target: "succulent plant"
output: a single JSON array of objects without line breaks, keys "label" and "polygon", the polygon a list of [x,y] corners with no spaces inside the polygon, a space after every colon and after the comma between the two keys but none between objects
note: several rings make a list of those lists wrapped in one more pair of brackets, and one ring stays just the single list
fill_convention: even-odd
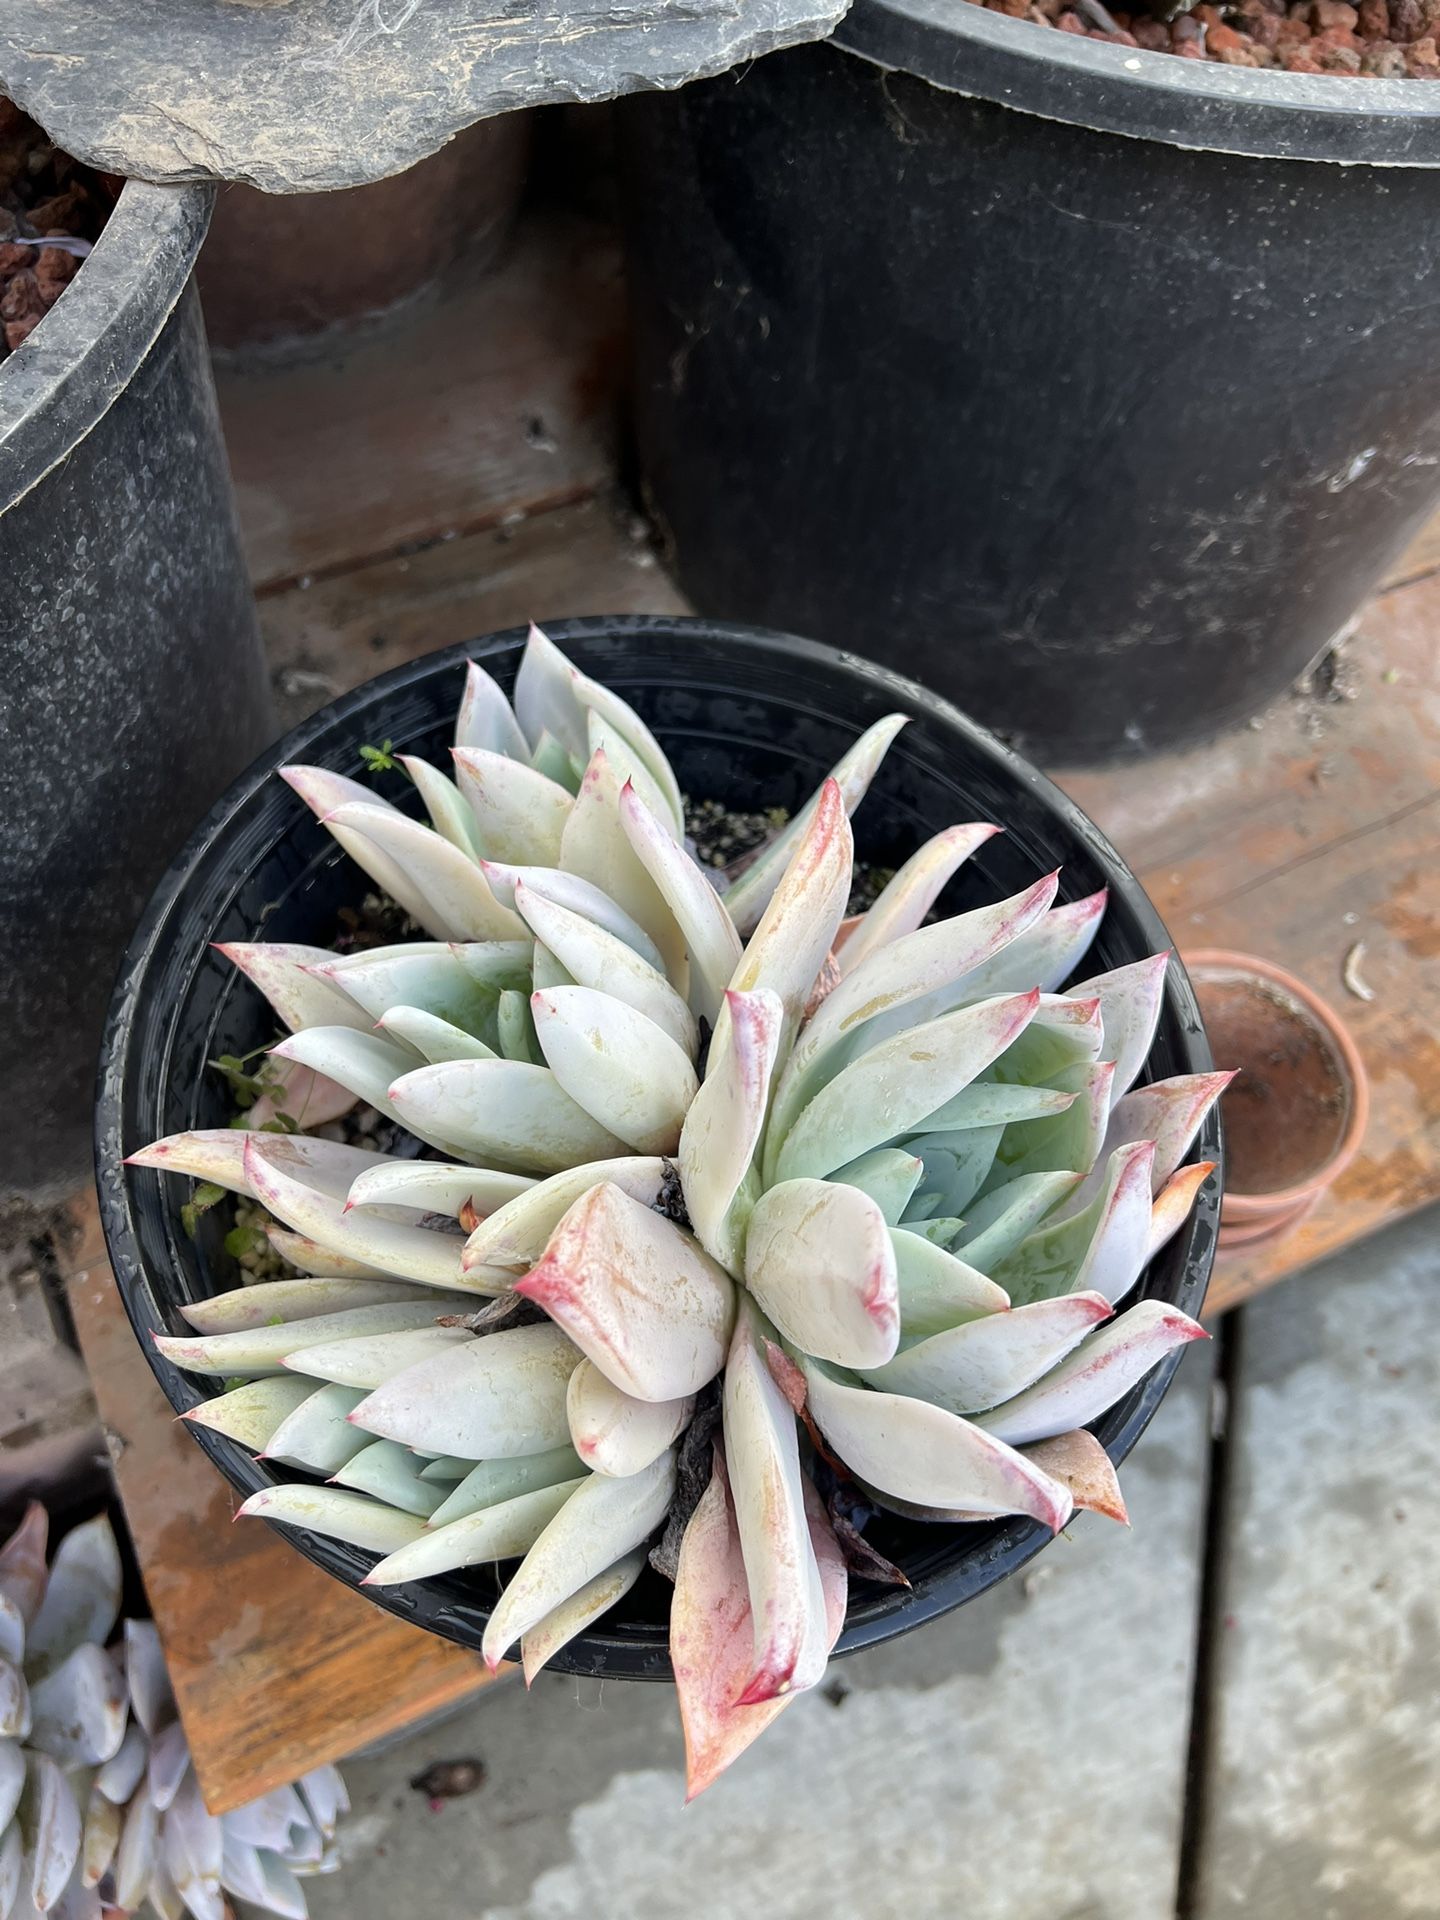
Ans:
[{"label": "succulent plant", "polygon": [[[674,1579],[670,1642],[696,1793],[798,1692],[817,1682],[843,1622],[850,1570],[903,1579],[865,1545],[857,1523],[876,1508],[943,1523],[1019,1514],[1058,1531],[1078,1504],[1125,1518],[1112,1465],[1086,1427],[1199,1326],[1160,1301],[1114,1311],[1185,1216],[1211,1165],[1181,1162],[1227,1075],[1190,1076],[1135,1089],[1161,1011],[1165,955],[1070,985],[1101,921],[1104,893],[1058,905],[1055,873],[994,904],[934,920],[941,890],[996,826],[958,824],[921,846],[859,919],[846,920],[854,856],[849,819],[903,720],[879,721],[723,894],[686,851],[680,789],[660,746],[637,715],[532,629],[511,704],[481,667],[469,665],[450,774],[403,755],[429,826],[328,769],[290,766],[283,776],[426,938],[342,956],[287,944],[225,947],[289,1029],[248,1127],[173,1135],[132,1158],[249,1196],[282,1223],[271,1237],[301,1274],[194,1303],[191,1333],[157,1341],[166,1361],[234,1384],[188,1416],[309,1479],[265,1487],[241,1510],[349,1542],[378,1556],[367,1582],[378,1587],[518,1558],[483,1638],[492,1667],[519,1644],[527,1678],[629,1591],[663,1527],[655,1562]],[[279,1127],[333,1117],[357,1099],[393,1116],[429,1153],[402,1158]]]},{"label": "succulent plant", "polygon": [[223,1890],[287,1920],[303,1920],[307,1909],[298,1876],[331,1870],[338,1862],[328,1846],[348,1801],[340,1774],[328,1765],[231,1813],[214,1817],[204,1806],[156,1630],[149,1620],[127,1618],[113,1641],[122,1598],[121,1561],[113,1531],[103,1515],[67,1533],[47,1570],[48,1515],[33,1502],[18,1529],[0,1549],[0,1920],[28,1920],[33,1913],[74,1920],[140,1913],[162,1920],[224,1920]]}]

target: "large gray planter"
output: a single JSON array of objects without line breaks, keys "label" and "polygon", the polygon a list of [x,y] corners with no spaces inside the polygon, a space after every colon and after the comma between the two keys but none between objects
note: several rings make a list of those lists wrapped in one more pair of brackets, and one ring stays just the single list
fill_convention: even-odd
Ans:
[{"label": "large gray planter", "polygon": [[272,731],[268,692],[191,268],[210,219],[213,190],[126,185],[101,240],[62,299],[0,371],[0,797],[0,933],[4,936],[6,1035],[0,1079],[0,1200],[48,1198],[70,1186],[88,1164],[93,1072],[103,1012],[117,961],[145,899],[194,819],[263,745]]}]

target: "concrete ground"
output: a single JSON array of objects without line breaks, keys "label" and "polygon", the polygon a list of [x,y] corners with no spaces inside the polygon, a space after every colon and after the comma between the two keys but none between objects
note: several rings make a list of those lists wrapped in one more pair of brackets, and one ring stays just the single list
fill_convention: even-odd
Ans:
[{"label": "concrete ground", "polygon": [[[830,1686],[798,1702],[704,1798],[684,1809],[678,1717],[668,1689],[543,1678],[529,1696],[510,1683],[462,1715],[345,1769],[354,1800],[341,1875],[309,1884],[314,1920],[849,1920],[1230,1920],[1403,1920],[1440,1913],[1440,1647],[1437,1642],[1440,1541],[1429,1521],[1440,1458],[1440,1239],[1425,1218],[1277,1289],[1227,1322],[1216,1347],[1195,1349],[1124,1474],[1132,1531],[1086,1516],[1026,1573],[929,1629],[834,1666]],[[475,1757],[488,1769],[482,1788],[433,1810],[408,1781],[435,1760]]]}]

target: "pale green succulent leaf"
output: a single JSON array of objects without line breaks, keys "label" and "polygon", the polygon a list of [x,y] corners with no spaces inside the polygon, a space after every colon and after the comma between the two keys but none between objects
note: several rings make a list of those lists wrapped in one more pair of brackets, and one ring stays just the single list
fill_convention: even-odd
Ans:
[{"label": "pale green succulent leaf", "polygon": [[1007,1127],[997,1148],[994,1165],[987,1180],[986,1192],[1023,1175],[1044,1172],[1084,1173],[1094,1166],[1105,1138],[1113,1064],[1104,1061],[1075,1071],[1077,1098],[1062,1111],[1034,1119],[1019,1121]]},{"label": "pale green succulent leaf", "polygon": [[736,1311],[736,1290],[730,1276],[682,1228],[626,1195],[618,1186],[608,1183],[592,1188],[570,1208],[550,1238],[540,1261],[515,1287],[515,1291],[539,1303],[615,1386],[644,1401],[671,1401],[698,1392],[723,1366]]},{"label": "pale green succulent leaf", "polygon": [[[420,1478],[424,1481],[442,1488],[441,1500],[469,1474],[478,1463],[455,1456],[441,1456],[440,1458],[428,1461],[420,1469]],[[417,1455],[416,1460],[424,1458]]]},{"label": "pale green succulent leaf", "polygon": [[762,1194],[751,1215],[745,1249],[745,1287],[784,1337],[815,1356],[852,1369],[880,1366],[894,1354],[900,1335],[900,1300],[892,1233],[878,1204],[857,1187],[804,1178],[781,1183]]},{"label": "pale green succulent leaf", "polygon": [[1116,1064],[1111,1101],[1118,1101],[1133,1085],[1151,1048],[1163,1006],[1169,954],[1163,953],[1095,976],[1070,988],[1071,996],[1078,999],[1098,998],[1104,1037],[1104,1055]]},{"label": "pale green succulent leaf", "polygon": [[609,1567],[642,1545],[662,1522],[674,1496],[676,1480],[675,1456],[667,1452],[642,1472],[623,1479],[591,1474],[566,1500],[527,1553],[492,1614],[482,1642],[483,1657],[493,1670],[520,1638]]},{"label": "pale green succulent leaf", "polygon": [[897,1290],[903,1334],[908,1339],[935,1334],[970,1318],[1005,1310],[1009,1305],[1009,1295],[998,1283],[924,1236],[903,1226],[889,1230],[895,1261]]},{"label": "pale green succulent leaf", "polygon": [[966,860],[1001,829],[989,823],[955,824],[926,841],[892,877],[839,948],[838,965],[843,977],[880,948],[922,927],[944,887]]},{"label": "pale green succulent leaf", "polygon": [[[848,901],[852,878],[853,838],[838,783],[826,780],[802,832],[793,839],[788,860],[728,985],[732,991],[746,993],[764,989],[778,994],[785,1011],[784,1047],[787,1051],[833,944]],[[727,1016],[722,1006],[717,1023],[717,1037],[723,1034]]]},{"label": "pale green succulent leaf", "polygon": [[643,1154],[669,1154],[676,1150],[685,1116],[699,1088],[694,1069],[685,1051],[656,1022],[607,994],[578,986],[534,994],[531,1004],[540,1046],[555,1078],[565,1092],[599,1124],[601,1117],[621,1140]]},{"label": "pale green succulent leaf", "polygon": [[484,859],[552,866],[558,861],[563,831],[574,800],[566,788],[524,762],[481,750],[455,749],[454,760],[458,785],[473,815],[478,846]]},{"label": "pale green succulent leaf", "polygon": [[647,1565],[647,1552],[640,1546],[580,1588],[521,1637],[522,1668],[527,1686],[556,1654],[627,1595]]},{"label": "pale green succulent leaf", "polygon": [[585,1475],[527,1491],[444,1524],[429,1526],[421,1535],[379,1563],[361,1584],[382,1587],[430,1577],[459,1568],[517,1558],[526,1554],[571,1496],[584,1484]]},{"label": "pale green succulent leaf", "polygon": [[478,861],[484,850],[474,814],[455,782],[428,762],[418,756],[400,755],[399,759],[419,792],[434,831],[468,859]]},{"label": "pale green succulent leaf", "polygon": [[502,1057],[528,1065],[542,1066],[546,1064],[539,1043],[530,1009],[530,997],[522,992],[507,990],[500,995],[497,1011],[497,1027]]},{"label": "pale green succulent leaf", "polygon": [[917,1220],[940,1216],[963,1216],[993,1169],[995,1155],[1004,1133],[1002,1127],[965,1129],[913,1135],[903,1144],[922,1158],[925,1170],[914,1200],[907,1209],[902,1223],[908,1225]]},{"label": "pale green succulent leaf", "polygon": [[531,1177],[453,1163],[388,1159],[372,1154],[371,1165],[357,1176],[347,1194],[348,1207],[402,1206],[424,1212],[438,1212],[458,1219],[467,1206],[483,1218],[493,1213],[537,1185]]},{"label": "pale green succulent leaf", "polygon": [[375,1032],[362,1032],[346,1027],[313,1027],[292,1035],[273,1050],[271,1057],[304,1065],[349,1089],[356,1097],[384,1112],[391,1082],[414,1067],[418,1057],[414,1050],[397,1040]]},{"label": "pale green succulent leaf", "polygon": [[466,1329],[433,1325],[320,1342],[295,1349],[286,1355],[285,1367],[310,1379],[369,1392],[409,1368],[450,1347],[473,1338]]},{"label": "pale green succulent leaf", "polygon": [[76,1647],[57,1668],[31,1688],[28,1744],[66,1768],[98,1766],[112,1758],[120,1747],[128,1717],[128,1699],[122,1674],[100,1644],[89,1640]]},{"label": "pale green succulent leaf", "polygon": [[537,1454],[485,1460],[477,1463],[446,1496],[429,1521],[433,1529],[528,1492],[582,1477],[585,1465],[569,1442]]},{"label": "pale green succulent leaf", "polygon": [[654,778],[642,757],[619,729],[592,707],[587,716],[587,758],[599,750],[604,752],[620,787],[631,786],[645,807],[657,818],[667,823],[672,833],[681,834],[684,830],[684,821],[677,794],[672,795]]},{"label": "pale green succulent leaf", "polygon": [[747,1178],[762,1138],[774,1070],[783,1033],[784,1009],[779,995],[765,988],[745,993],[727,992],[724,1026],[713,1037],[705,1080],[690,1103],[681,1132],[677,1157],[691,1226],[704,1249],[731,1273],[740,1271],[747,1220],[755,1195]]},{"label": "pale green succulent leaf", "polygon": [[[402,1280],[310,1276],[244,1286],[181,1306],[185,1319],[198,1334],[227,1332],[305,1319],[322,1314],[364,1306],[397,1303],[415,1304],[416,1285]],[[445,1296],[437,1294],[435,1312],[447,1311]]]},{"label": "pale green succulent leaf", "polygon": [[216,1378],[271,1375],[282,1372],[289,1353],[332,1340],[343,1340],[378,1333],[411,1330],[435,1324],[436,1302],[427,1297],[410,1302],[402,1301],[332,1311],[296,1321],[274,1323],[219,1333],[156,1337],[155,1345],[163,1357],[185,1370]]},{"label": "pale green succulent leaf", "polygon": [[[493,1059],[498,1057],[496,1050],[464,1029],[421,1008],[399,1006],[388,1009],[376,1024],[381,1033],[409,1048],[427,1063],[434,1064],[463,1059]],[[409,1070],[413,1063],[407,1060],[401,1071]]]},{"label": "pale green succulent leaf", "polygon": [[26,1757],[26,1780],[16,1815],[29,1879],[29,1895],[38,1911],[46,1912],[60,1902],[79,1861],[83,1829],[80,1811],[71,1784],[61,1767],[46,1754],[32,1751]]},{"label": "pale green succulent leaf", "polygon": [[891,743],[906,723],[906,715],[893,714],[875,722],[832,768],[827,779],[778,836],[762,851],[724,896],[727,908],[742,935],[748,935],[759,922],[796,845],[811,823],[825,785],[831,780],[837,784],[847,815],[852,814],[864,797]]},{"label": "pale green succulent leaf", "polygon": [[803,1105],[854,1056],[907,1028],[913,1028],[980,996],[968,992],[966,984],[984,962],[1014,940],[1045,913],[1059,881],[1052,874],[1006,900],[927,927],[880,948],[841,980],[803,1027],[777,1090],[766,1153],[767,1172],[772,1173],[781,1140]]},{"label": "pale green succulent leaf", "polygon": [[522,759],[528,756],[529,746],[509,702],[495,680],[483,667],[472,661],[466,663],[466,685],[457,716],[453,743],[457,748],[478,749]]},{"label": "pale green succulent leaf", "polygon": [[[577,874],[560,869],[499,863],[487,860],[483,867],[497,897],[508,907],[515,908],[515,889],[523,884],[532,896],[538,896],[577,915],[620,940],[657,971],[663,973],[666,966],[659,949],[644,929],[605,892]],[[524,982],[506,980],[504,985],[520,985]]]},{"label": "pale green succulent leaf", "polygon": [[438,1489],[425,1483],[420,1475],[415,1457],[405,1448],[394,1442],[379,1440],[364,1447],[332,1475],[334,1483],[372,1496],[387,1505],[428,1520],[440,1504],[443,1497]]},{"label": "pale green succulent leaf", "polygon": [[648,809],[633,788],[621,792],[619,806],[622,828],[633,852],[653,882],[676,923],[689,956],[689,1003],[693,1013],[714,1025],[720,1014],[724,992],[742,958],[741,940],[727,910],[708,880],[663,823]]},{"label": "pale green succulent leaf", "polygon": [[312,1026],[346,1026],[362,1028],[370,1024],[362,1011],[347,994],[314,969],[327,967],[333,957],[326,949],[278,942],[218,942],[217,949],[246,975],[264,996],[286,1027],[292,1031]]},{"label": "pale green succulent leaf", "polygon": [[665,974],[677,991],[688,992],[688,957],[684,935],[663,894],[633,848],[621,820],[621,788],[602,750],[591,756],[565,828],[559,863],[562,869],[586,881],[613,899],[623,912],[640,925],[659,952]]},{"label": "pale green succulent leaf", "polygon": [[578,790],[580,775],[583,770],[583,758],[578,766],[558,740],[548,732],[542,732],[533,751],[528,754],[528,764],[561,787],[573,796]]},{"label": "pale green succulent leaf", "polygon": [[693,1395],[657,1403],[637,1400],[612,1384],[590,1360],[583,1358],[570,1377],[567,1392],[567,1414],[574,1449],[589,1470],[613,1477],[625,1477],[640,1472],[674,1444],[689,1423],[694,1407]]},{"label": "pale green succulent leaf", "polygon": [[897,1225],[924,1175],[924,1161],[918,1156],[900,1148],[878,1148],[842,1166],[827,1177],[832,1181],[857,1187],[875,1201],[888,1225]]},{"label": "pale green succulent leaf", "polygon": [[478,1162],[543,1176],[598,1159],[619,1156],[625,1144],[575,1102],[548,1068],[507,1060],[454,1062],[420,1068],[399,1078],[390,1089],[391,1109],[403,1124],[424,1138],[442,1133]]},{"label": "pale green succulent leaf", "polygon": [[422,1535],[423,1523],[419,1517],[386,1506],[362,1494],[334,1487],[291,1484],[262,1489],[248,1498],[237,1511],[239,1515],[262,1518],[288,1526],[295,1526],[381,1554],[390,1554]]},{"label": "pale green succulent leaf", "polygon": [[579,986],[603,992],[652,1020],[693,1060],[699,1043],[696,1021],[686,1003],[660,971],[641,958],[626,942],[577,912],[537,893],[522,881],[515,884],[514,898],[517,911],[543,946]]},{"label": "pale green succulent leaf", "polygon": [[997,1263],[1013,1252],[1033,1229],[1077,1187],[1078,1176],[1062,1172],[1020,1176],[968,1207],[963,1226],[952,1243],[952,1250],[983,1272],[992,1272]]},{"label": "pale green succulent leaf", "polygon": [[801,1111],[778,1150],[774,1178],[821,1177],[850,1160],[912,1132],[930,1114],[980,1075],[1032,1017],[1038,997],[1034,992],[979,1003],[883,1041],[842,1071]]},{"label": "pale green succulent leaf", "polygon": [[313,1382],[282,1376],[270,1376],[241,1385],[201,1403],[184,1416],[190,1424],[220,1433],[255,1452],[263,1451],[284,1420],[314,1392]]},{"label": "pale green succulent leaf", "polygon": [[506,941],[521,938],[523,930],[514,915],[497,903],[478,864],[427,827],[392,808],[350,802],[325,819],[332,832],[380,851],[409,876],[407,891],[419,895],[424,911],[413,915],[434,939],[454,941]]},{"label": "pale green succulent leaf", "polygon": [[29,1625],[26,1643],[26,1673],[32,1687],[56,1669],[85,1641],[106,1642],[119,1614],[122,1578],[119,1550],[108,1518],[104,1514],[73,1529],[61,1542],[53,1557],[39,1608]]},{"label": "pale green succulent leaf", "polygon": [[1178,1309],[1158,1300],[1142,1300],[1094,1333],[1040,1381],[1010,1401],[978,1417],[980,1426],[1012,1446],[1028,1445],[1089,1424],[1124,1395],[1175,1347],[1205,1336],[1203,1328]]},{"label": "pale green succulent leaf", "polygon": [[816,1684],[828,1656],[823,1593],[805,1505],[795,1410],[777,1383],[767,1357],[772,1331],[754,1301],[742,1294],[724,1376],[723,1429],[726,1461],[752,1612],[754,1663],[738,1699],[748,1706]]},{"label": "pale green succulent leaf", "polygon": [[565,1399],[568,1380],[581,1355],[559,1326],[541,1324],[495,1333],[451,1347],[387,1381],[354,1409],[354,1423],[369,1433],[422,1451],[451,1453],[480,1460],[538,1454],[569,1443]]},{"label": "pale green succulent leaf", "polygon": [[321,1475],[332,1475],[371,1441],[369,1435],[349,1422],[349,1417],[365,1397],[363,1391],[332,1384],[318,1387],[311,1378],[302,1381],[309,1390],[307,1397],[277,1428],[264,1449],[264,1458]]},{"label": "pale green succulent leaf", "polygon": [[886,1364],[863,1372],[868,1383],[880,1390],[915,1397],[959,1415],[970,1415],[1011,1399],[1047,1372],[1113,1311],[1102,1294],[1074,1293],[974,1319],[906,1347]]},{"label": "pale green succulent leaf", "polygon": [[1056,993],[1086,955],[1097,934],[1109,894],[1103,889],[1076,902],[1055,906],[1006,948],[976,970],[966,983],[970,996],[1024,991],[1037,985],[1043,993]]},{"label": "pale green succulent leaf", "polygon": [[906,1502],[993,1517],[1013,1513],[1027,1514],[1056,1532],[1066,1524],[1072,1509],[1070,1493],[996,1436],[942,1408],[908,1396],[844,1384],[813,1360],[801,1359],[809,1411],[836,1455],[865,1481]]},{"label": "pale green succulent leaf", "polygon": [[483,1038],[492,1019],[496,996],[503,987],[528,985],[530,952],[528,940],[447,943],[436,941],[384,947],[333,957],[316,971],[355,1002],[375,1022],[395,1006],[415,1006]]},{"label": "pale green succulent leaf", "polygon": [[388,1282],[388,1277],[377,1267],[331,1248],[324,1247],[310,1236],[268,1222],[263,1229],[265,1238],[275,1253],[305,1276],[334,1280]]},{"label": "pale green succulent leaf", "polygon": [[[460,1272],[464,1239],[454,1234],[383,1217],[378,1210],[348,1209],[342,1201],[307,1183],[305,1156],[296,1153],[290,1136],[247,1136],[245,1164],[247,1178],[258,1200],[285,1225],[388,1275],[443,1289],[479,1291],[486,1276]],[[452,1067],[421,1069],[425,1073],[452,1072]],[[499,1063],[464,1063],[484,1069]]]},{"label": "pale green succulent leaf", "polygon": [[522,1270],[535,1264],[564,1215],[591,1187],[610,1182],[644,1207],[653,1207],[659,1199],[666,1176],[666,1161],[660,1157],[632,1155],[581,1164],[529,1185],[528,1189],[497,1208],[469,1235],[463,1260],[466,1266],[489,1263],[500,1268]]},{"label": "pale green succulent leaf", "polygon": [[362,834],[334,817],[341,808],[369,808],[372,814],[391,814],[396,821],[406,818],[362,784],[324,768],[295,765],[279,768],[280,774],[327,828],[343,851],[410,917],[434,938],[445,939],[453,935],[428,899],[417,877],[412,877],[407,863],[384,848],[371,834]]}]

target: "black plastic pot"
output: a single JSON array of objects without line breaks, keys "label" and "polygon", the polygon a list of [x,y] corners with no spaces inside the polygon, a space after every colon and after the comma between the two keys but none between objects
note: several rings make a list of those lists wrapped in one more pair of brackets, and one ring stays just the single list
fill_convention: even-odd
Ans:
[{"label": "black plastic pot", "polygon": [[272,731],[268,691],[190,268],[210,220],[211,190],[126,185],[99,242],[62,298],[0,372],[0,776],[6,831],[0,846],[0,924],[5,930],[7,1033],[0,1096],[0,1197],[47,1198],[84,1174],[91,1126],[94,1053],[117,961],[142,905],[190,822],[256,753]]},{"label": "black plastic pot", "polygon": [[[340,907],[357,902],[369,884],[273,772],[280,762],[300,759],[360,775],[360,744],[387,737],[401,750],[441,755],[450,736],[467,652],[509,685],[525,638],[518,630],[396,670],[323,710],[255,764],[199,828],[156,893],[125,959],[105,1038],[100,1081],[97,1147],[101,1210],[114,1270],[136,1331],[174,1408],[184,1411],[206,1397],[206,1384],[157,1360],[149,1334],[182,1329],[179,1305],[229,1286],[217,1222],[191,1243],[179,1224],[184,1188],[152,1171],[125,1171],[122,1156],[161,1134],[226,1121],[226,1093],[202,1063],[227,1049],[242,1052],[269,1038],[272,1019],[252,989],[211,950],[210,942],[256,937],[329,943]],[[955,908],[1003,894],[1063,862],[1062,898],[1078,897],[1105,883],[1113,890],[1093,966],[1103,968],[1167,947],[1170,939],[1139,885],[1095,828],[1054,786],[956,711],[914,684],[806,640],[683,619],[615,618],[559,622],[549,630],[575,661],[632,701],[661,737],[686,791],[744,808],[800,802],[864,725],[897,708],[912,715],[856,820],[860,857],[895,864],[927,835],[958,819],[997,818],[1008,828],[974,858],[953,890]],[[1048,1541],[1043,1528],[1022,1520],[953,1529],[886,1520],[871,1535],[911,1575],[913,1592],[856,1587],[841,1653],[903,1632],[954,1607],[1020,1567]],[[665,1678],[667,1587],[648,1574],[627,1603],[559,1657],[570,1671]],[[475,1569],[404,1589],[365,1590],[389,1610],[464,1644],[477,1647],[498,1587],[490,1569]],[[1140,1291],[1198,1312],[1215,1248],[1219,1190],[1210,1182],[1187,1226],[1151,1265]],[[1211,1060],[1190,985],[1176,963],[1150,1068],[1155,1078],[1208,1068]],[[1106,1416],[1096,1429],[1116,1460],[1128,1453],[1159,1403],[1175,1368],[1172,1356]],[[197,1429],[195,1437],[241,1494],[272,1482],[265,1466],[219,1435]],[[353,1585],[372,1558],[347,1546],[286,1530],[307,1556]],[[1218,1124],[1210,1121],[1198,1152],[1218,1158]]]},{"label": "black plastic pot", "polygon": [[914,674],[1053,765],[1094,761],[1205,738],[1276,694],[1336,636],[1440,499],[1440,412],[1433,393],[1439,344],[1440,90],[1411,82],[1296,76],[1221,66],[1091,42],[953,0],[858,0],[829,43],[769,56],[738,75],[620,104],[631,293],[634,418],[641,468],[686,593],[705,613],[802,629]]}]

